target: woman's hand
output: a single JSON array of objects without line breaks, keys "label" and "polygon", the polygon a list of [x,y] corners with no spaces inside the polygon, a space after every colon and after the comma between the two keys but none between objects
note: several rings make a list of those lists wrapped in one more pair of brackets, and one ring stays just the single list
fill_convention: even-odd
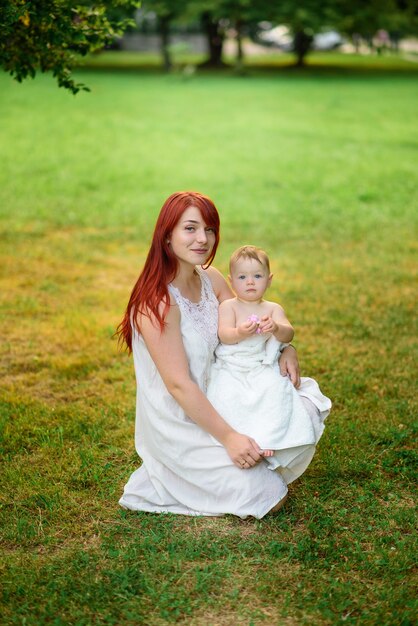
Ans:
[{"label": "woman's hand", "polygon": [[287,346],[282,352],[279,361],[279,365],[282,376],[289,376],[295,388],[300,388],[300,382],[299,364],[297,356],[297,352],[293,346]]},{"label": "woman's hand", "polygon": [[248,469],[255,466],[262,458],[262,452],[254,439],[234,431],[229,434],[223,443],[223,444],[226,449],[228,454],[236,466],[242,469]]}]

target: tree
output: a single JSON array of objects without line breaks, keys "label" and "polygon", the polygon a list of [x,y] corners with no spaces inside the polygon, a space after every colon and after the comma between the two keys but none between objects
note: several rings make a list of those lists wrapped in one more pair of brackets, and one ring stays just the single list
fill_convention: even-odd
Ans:
[{"label": "tree", "polygon": [[220,67],[223,65],[222,60],[222,47],[224,36],[224,30],[221,23],[222,12],[218,11],[223,0],[144,0],[142,5],[144,12],[151,11],[157,16],[159,33],[161,38],[161,50],[165,69],[169,70],[172,64],[169,52],[169,37],[171,24],[175,21],[179,21],[191,22],[200,21],[203,30],[207,37],[208,45],[208,60],[205,64],[215,67]]},{"label": "tree", "polygon": [[312,47],[313,35],[325,27],[335,28],[341,32],[350,35],[357,33],[371,38],[376,31],[380,29],[416,34],[417,30],[417,0],[281,0],[271,11],[272,18],[278,23],[286,24],[291,30],[294,38],[294,49],[297,59],[297,65],[303,65],[306,56]]},{"label": "tree", "polygon": [[242,69],[244,56],[242,42],[243,35],[250,26],[255,23],[265,19],[271,3],[267,0],[218,0],[216,11],[218,16],[227,27],[234,29],[237,46],[237,50],[236,67],[240,70]]},{"label": "tree", "polygon": [[102,0],[93,4],[82,0],[75,4],[65,0],[0,0],[0,67],[7,71],[20,82],[27,77],[35,77],[37,71],[51,71],[59,86],[67,89],[75,94],[81,89],[88,90],[86,86],[73,80],[71,72],[79,57],[102,48],[115,40],[133,21],[130,17],[139,3],[135,0]]},{"label": "tree", "polygon": [[330,20],[330,5],[338,5],[339,0],[283,0],[275,6],[271,7],[269,18],[280,24],[288,26],[293,36],[293,50],[296,56],[296,66],[302,66],[306,57],[312,46],[314,33],[318,32],[323,26],[333,24]]},{"label": "tree", "polygon": [[203,30],[206,35],[208,44],[208,58],[203,65],[207,67],[221,67],[226,66],[222,59],[223,45],[227,28],[233,28],[236,34],[237,46],[237,67],[241,68],[243,61],[242,34],[250,23],[263,20],[270,3],[266,0],[199,0],[191,3],[192,10],[195,14],[199,14]]},{"label": "tree", "polygon": [[144,15],[149,11],[155,12],[158,22],[158,29],[161,40],[161,52],[163,60],[164,69],[169,72],[173,64],[170,52],[170,29],[172,22],[184,13],[189,0],[145,0],[142,4]]},{"label": "tree", "polygon": [[418,32],[418,5],[416,0],[342,0],[340,8],[340,13],[335,22],[338,29],[349,36],[356,34],[360,35],[366,39],[371,40],[373,34],[382,29],[394,34],[397,33],[399,36],[407,34],[416,35]]}]

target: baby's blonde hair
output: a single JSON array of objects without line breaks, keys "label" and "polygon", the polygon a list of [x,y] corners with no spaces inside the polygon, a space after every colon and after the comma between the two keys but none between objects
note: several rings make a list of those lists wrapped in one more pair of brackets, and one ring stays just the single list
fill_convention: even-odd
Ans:
[{"label": "baby's blonde hair", "polygon": [[244,245],[239,248],[233,252],[230,259],[229,268],[231,272],[234,265],[241,259],[252,259],[257,261],[266,267],[266,268],[270,274],[270,264],[268,256],[266,252],[260,248],[250,245]]}]

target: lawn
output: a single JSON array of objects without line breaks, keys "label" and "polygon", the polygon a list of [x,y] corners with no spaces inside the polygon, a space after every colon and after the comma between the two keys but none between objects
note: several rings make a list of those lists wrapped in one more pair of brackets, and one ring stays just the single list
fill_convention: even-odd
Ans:
[{"label": "lawn", "polygon": [[[1,444],[2,624],[25,625],[179,625],[201,626],[339,624],[409,626],[417,622],[414,588],[414,415],[416,411],[414,264],[416,254],[418,65],[410,64],[407,72],[313,69],[309,72],[253,70],[245,76],[226,74],[163,75],[151,71],[81,70],[78,77],[93,90],[74,97],[59,89],[48,75],[21,85],[0,74],[2,132],[0,150],[1,330]],[[135,382],[131,358],[118,351],[113,335],[146,254],[155,218],[166,196],[179,189],[197,189],[214,198],[222,217],[221,244],[215,265],[226,273],[229,253],[244,242],[263,246],[271,255],[274,277],[269,296],[281,302],[294,325],[303,374],[315,376],[335,404],[316,456],[306,474],[291,487],[289,501],[279,514],[262,519],[200,518],[130,513],[116,505],[128,476],[139,463],[133,444]]]}]

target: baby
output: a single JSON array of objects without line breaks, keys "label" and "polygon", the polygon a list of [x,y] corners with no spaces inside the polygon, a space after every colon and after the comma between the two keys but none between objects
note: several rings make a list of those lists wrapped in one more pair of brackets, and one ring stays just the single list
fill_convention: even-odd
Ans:
[{"label": "baby", "polygon": [[308,466],[313,456],[316,444],[322,434],[324,427],[323,422],[331,407],[331,402],[320,391],[316,382],[309,378],[302,378],[300,390],[296,390],[289,379],[280,374],[278,358],[282,344],[290,342],[295,333],[282,307],[277,303],[265,300],[264,295],[272,280],[268,256],[264,251],[253,246],[242,246],[231,255],[229,280],[236,296],[220,303],[218,333],[221,342],[215,352],[216,360],[212,367],[208,390],[208,398],[225,420],[238,431],[254,438],[263,450],[263,454],[271,469],[278,469],[288,483],[297,478]]}]

